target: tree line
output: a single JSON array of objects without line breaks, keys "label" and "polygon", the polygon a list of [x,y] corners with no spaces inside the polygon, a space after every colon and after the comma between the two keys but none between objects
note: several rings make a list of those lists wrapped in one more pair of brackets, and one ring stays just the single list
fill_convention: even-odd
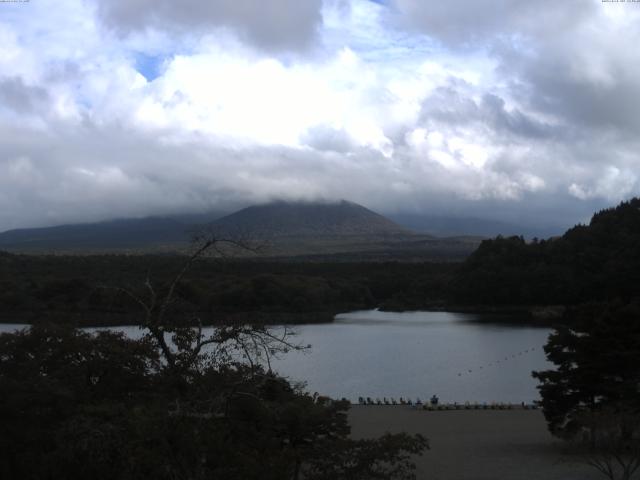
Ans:
[{"label": "tree line", "polygon": [[453,302],[472,304],[574,305],[595,300],[605,301],[615,299],[627,301],[638,295],[637,286],[640,282],[640,199],[635,198],[614,208],[604,210],[595,214],[588,225],[577,225],[560,237],[528,242],[521,237],[497,238],[483,241],[479,247],[460,267],[450,285],[450,297]]},{"label": "tree line", "polygon": [[[330,321],[337,312],[385,306],[402,309],[420,308],[435,303],[441,304],[446,293],[446,286],[455,268],[454,264],[422,263],[301,263],[230,259],[223,260],[203,258],[180,284],[176,293],[186,308],[205,314],[235,318],[241,315],[262,319],[270,323],[303,323],[317,321]],[[134,323],[138,307],[131,299],[110,287],[125,286],[140,290],[148,275],[156,280],[160,289],[164,288],[184,260],[181,256],[148,255],[144,256],[101,255],[91,256],[37,256],[0,253],[0,317],[1,321],[31,323],[45,318],[55,322],[74,322],[79,325],[108,325]]]}]

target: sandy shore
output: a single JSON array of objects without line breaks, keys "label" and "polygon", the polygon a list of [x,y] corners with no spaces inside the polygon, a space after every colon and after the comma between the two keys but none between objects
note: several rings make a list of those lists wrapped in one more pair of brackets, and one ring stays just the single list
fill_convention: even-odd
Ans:
[{"label": "sandy shore", "polygon": [[405,406],[367,406],[353,405],[349,414],[353,438],[375,437],[386,432],[420,433],[429,438],[431,449],[415,460],[418,466],[417,477],[421,480],[595,480],[604,478],[591,467],[584,464],[581,459],[565,452],[562,442],[557,441],[548,433],[542,413],[537,410],[496,410],[424,411]]}]

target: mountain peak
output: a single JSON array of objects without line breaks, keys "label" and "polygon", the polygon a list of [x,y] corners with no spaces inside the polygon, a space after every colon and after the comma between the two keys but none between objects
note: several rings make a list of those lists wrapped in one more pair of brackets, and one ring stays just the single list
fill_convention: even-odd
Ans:
[{"label": "mountain peak", "polygon": [[385,217],[372,211],[361,205],[345,200],[329,203],[279,201],[261,205],[251,206],[213,222],[211,226],[216,230],[228,234],[241,234],[259,238],[267,238],[291,236],[373,236],[406,235],[412,233]]}]

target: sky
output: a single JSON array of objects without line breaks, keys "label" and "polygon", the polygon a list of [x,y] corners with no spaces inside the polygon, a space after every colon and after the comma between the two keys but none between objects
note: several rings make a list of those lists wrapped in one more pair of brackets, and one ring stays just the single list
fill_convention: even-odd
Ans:
[{"label": "sky", "polygon": [[0,3],[0,231],[16,228],[208,210],[226,210],[274,200],[352,200],[382,213],[477,217],[530,225],[570,225],[588,220],[592,212],[640,193],[640,3],[593,0],[376,0],[32,0]]}]

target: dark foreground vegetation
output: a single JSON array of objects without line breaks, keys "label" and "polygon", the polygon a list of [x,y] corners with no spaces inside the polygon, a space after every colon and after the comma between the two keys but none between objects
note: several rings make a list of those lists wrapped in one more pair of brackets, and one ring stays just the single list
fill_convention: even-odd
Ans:
[{"label": "dark foreground vegetation", "polygon": [[414,478],[410,455],[422,452],[427,442],[421,436],[387,435],[375,440],[350,441],[346,413],[348,403],[311,395],[257,365],[230,361],[236,342],[262,338],[265,332],[229,330],[216,336],[214,353],[193,355],[197,340],[177,331],[182,347],[176,353],[177,362],[169,364],[150,335],[139,341],[124,338],[121,334],[102,332],[92,336],[66,326],[38,326],[20,333],[0,335],[0,478],[48,479],[55,478],[130,479],[325,479]]},{"label": "dark foreground vegetation", "polygon": [[551,433],[569,442],[575,450],[583,454],[585,461],[610,480],[632,480],[640,470],[640,302],[636,300],[626,303],[621,301],[584,304],[567,310],[563,325],[557,326],[545,347],[547,358],[556,366],[553,370],[534,372],[533,376],[540,381],[541,404]]},{"label": "dark foreground vegetation", "polygon": [[0,478],[50,479],[54,478],[133,479],[266,479],[281,480],[386,479],[409,480],[415,478],[411,456],[422,453],[428,442],[420,435],[395,434],[371,440],[350,440],[346,414],[349,404],[306,392],[270,371],[270,357],[301,347],[293,343],[287,329],[274,331],[264,326],[244,323],[220,323],[210,336],[203,334],[202,319],[183,306],[185,293],[179,294],[183,279],[200,255],[217,244],[207,240],[164,286],[157,286],[151,278],[144,280],[143,289],[115,288],[138,306],[138,322],[144,334],[138,341],[113,332],[86,333],[69,325],[34,324],[30,329],[0,336]]}]

